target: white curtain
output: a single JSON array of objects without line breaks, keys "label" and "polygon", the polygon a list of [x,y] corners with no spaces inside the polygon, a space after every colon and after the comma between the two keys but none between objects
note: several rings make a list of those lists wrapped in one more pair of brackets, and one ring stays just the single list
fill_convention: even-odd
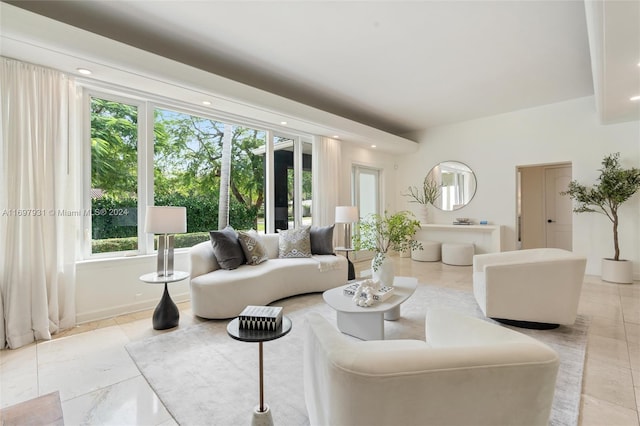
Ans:
[{"label": "white curtain", "polygon": [[79,217],[82,213],[77,207],[77,180],[73,175],[74,165],[69,133],[70,107],[76,104],[68,101],[74,90],[73,82],[59,72],[2,57],[2,69],[0,80],[0,280],[0,347],[18,348],[35,340],[50,339],[52,334],[75,325],[75,251]]},{"label": "white curtain", "polygon": [[333,225],[335,217],[335,208],[339,202],[339,189],[344,183],[340,181],[341,169],[341,145],[340,141],[329,138],[317,136],[313,140],[312,169],[313,189],[312,218],[313,224],[319,226]]}]

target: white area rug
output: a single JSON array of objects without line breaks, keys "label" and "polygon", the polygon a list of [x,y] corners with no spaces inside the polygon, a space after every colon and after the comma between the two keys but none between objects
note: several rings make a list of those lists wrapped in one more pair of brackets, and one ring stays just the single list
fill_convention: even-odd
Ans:
[{"label": "white area rug", "polygon": [[[214,425],[229,426],[250,424],[253,408],[258,404],[258,344],[235,341],[226,334],[226,321],[211,321],[131,343],[126,348],[142,373],[179,425]],[[278,425],[307,425],[308,421],[304,399],[302,365],[302,345],[305,329],[304,314],[316,310],[335,324],[335,312],[323,302],[321,294],[310,294],[282,300],[273,305],[284,306],[284,311],[293,321],[293,330],[284,338],[264,343],[265,402],[271,407],[274,423]],[[582,379],[589,319],[579,315],[575,325],[546,331],[515,329],[547,343],[559,353],[561,359],[550,423],[552,425],[578,425]],[[402,318],[395,322],[385,321],[385,338],[390,339],[411,338],[424,340],[425,311],[431,307],[445,307],[473,316],[484,318],[471,293],[421,284],[414,295],[402,305]]]}]

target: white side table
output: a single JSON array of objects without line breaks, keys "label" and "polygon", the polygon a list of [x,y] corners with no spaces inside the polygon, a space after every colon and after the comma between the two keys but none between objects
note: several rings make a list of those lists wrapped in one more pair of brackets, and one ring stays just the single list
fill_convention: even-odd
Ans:
[{"label": "white side table", "polygon": [[168,283],[181,281],[189,277],[190,273],[182,271],[174,271],[173,275],[165,276],[159,276],[157,272],[142,275],[139,279],[144,282],[152,284],[160,284],[164,283],[164,292],[162,297],[153,314],[153,328],[157,330],[162,330],[176,327],[179,323],[179,311],[176,305],[171,298],[168,291]]}]

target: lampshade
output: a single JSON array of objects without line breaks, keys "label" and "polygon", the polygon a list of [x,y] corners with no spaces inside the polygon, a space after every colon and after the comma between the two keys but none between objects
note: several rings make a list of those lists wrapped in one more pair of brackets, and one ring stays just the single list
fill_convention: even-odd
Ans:
[{"label": "lampshade", "polygon": [[182,233],[186,232],[187,227],[186,220],[186,207],[164,206],[147,206],[146,211],[145,233],[164,234],[169,234]]},{"label": "lampshade", "polygon": [[335,213],[335,223],[351,223],[358,222],[359,218],[358,210],[357,206],[337,206]]}]

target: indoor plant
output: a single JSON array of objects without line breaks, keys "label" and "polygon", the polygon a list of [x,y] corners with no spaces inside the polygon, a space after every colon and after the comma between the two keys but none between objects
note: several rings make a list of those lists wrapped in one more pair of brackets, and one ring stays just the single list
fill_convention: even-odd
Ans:
[{"label": "indoor plant", "polygon": [[358,231],[354,237],[354,249],[359,250],[370,250],[376,252],[372,262],[373,279],[378,279],[384,286],[392,286],[394,274],[392,260],[387,255],[390,249],[400,252],[413,249],[422,249],[422,245],[411,238],[420,227],[420,223],[411,212],[401,211],[391,215],[385,215],[371,214],[358,223]]},{"label": "indoor plant", "polygon": [[412,186],[408,187],[408,193],[403,195],[411,198],[410,203],[417,203],[421,205],[424,223],[428,223],[428,205],[434,205],[434,203],[440,196],[440,188],[436,182],[428,175],[424,177],[422,188]]},{"label": "indoor plant", "polygon": [[570,182],[568,190],[561,194],[568,196],[577,203],[573,210],[575,213],[594,212],[603,214],[613,223],[614,258],[603,259],[602,268],[602,280],[623,283],[629,283],[633,282],[632,271],[632,262],[620,258],[620,254],[618,234],[619,218],[618,211],[619,207],[640,189],[640,169],[635,168],[623,169],[619,163],[620,153],[614,153],[607,156],[603,159],[599,177],[596,184],[589,188],[574,180]]}]

